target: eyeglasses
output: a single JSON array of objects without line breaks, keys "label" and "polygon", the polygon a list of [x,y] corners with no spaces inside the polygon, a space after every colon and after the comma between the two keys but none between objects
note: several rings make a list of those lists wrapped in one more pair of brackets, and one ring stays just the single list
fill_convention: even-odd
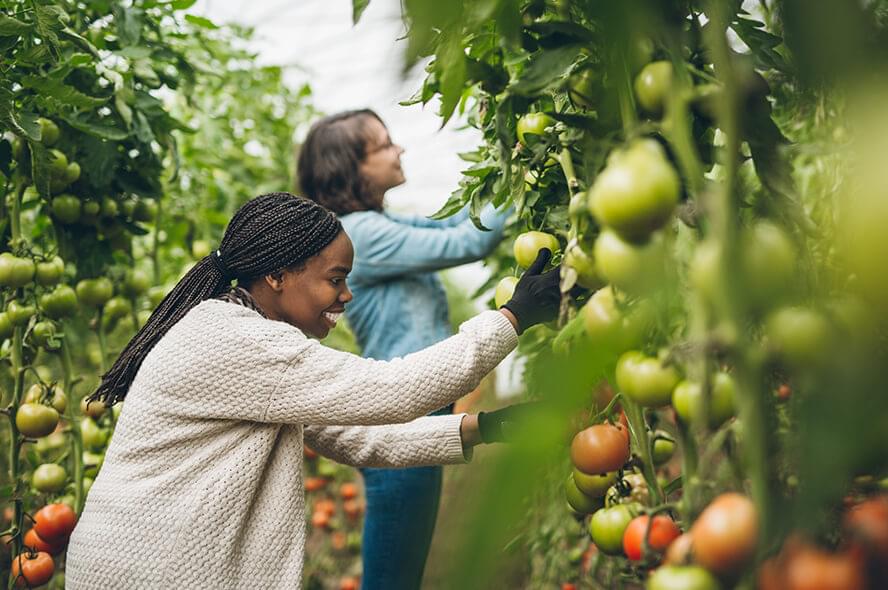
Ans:
[{"label": "eyeglasses", "polygon": [[368,149],[366,153],[369,155],[374,153],[399,147],[391,141],[391,138],[387,138],[387,140],[384,144]]}]

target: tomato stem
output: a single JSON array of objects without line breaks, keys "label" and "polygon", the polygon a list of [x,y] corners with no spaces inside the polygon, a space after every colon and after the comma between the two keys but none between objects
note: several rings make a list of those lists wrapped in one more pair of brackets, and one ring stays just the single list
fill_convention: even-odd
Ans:
[{"label": "tomato stem", "polygon": [[81,429],[74,412],[73,375],[73,370],[71,356],[67,338],[62,338],[60,353],[64,388],[68,394],[71,401],[68,405],[66,415],[69,425],[71,438],[73,471],[75,487],[75,509],[78,514],[82,511],[84,502],[83,479],[83,446]]},{"label": "tomato stem", "polygon": [[631,399],[624,398],[622,404],[629,423],[631,438],[635,443],[635,447],[642,460],[641,470],[650,492],[651,498],[654,504],[658,505],[664,502],[664,497],[654,470],[651,442],[644,419],[643,408]]}]

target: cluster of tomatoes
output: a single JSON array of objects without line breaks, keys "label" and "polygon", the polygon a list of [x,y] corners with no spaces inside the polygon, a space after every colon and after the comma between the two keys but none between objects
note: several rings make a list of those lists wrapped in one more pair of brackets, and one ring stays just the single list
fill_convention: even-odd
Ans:
[{"label": "cluster of tomatoes", "polygon": [[[34,525],[23,535],[22,551],[11,558],[11,576],[15,579],[16,587],[29,588],[43,585],[52,579],[55,571],[54,557],[62,553],[76,524],[76,515],[72,507],[64,503],[52,503],[44,506],[34,513],[32,520]],[[4,550],[11,539],[3,538]]]},{"label": "cluster of tomatoes", "polygon": [[[361,545],[361,523],[365,508],[360,495],[360,489],[354,480],[355,473],[353,469],[339,465],[320,455],[310,447],[304,447],[306,469],[305,486],[307,504],[310,508],[309,518],[313,532],[308,545],[308,558],[310,562],[320,553],[329,553],[336,564],[335,568],[324,573],[331,576],[359,569],[359,556]],[[359,577],[349,575],[339,578],[339,590],[347,590],[359,587]]]}]

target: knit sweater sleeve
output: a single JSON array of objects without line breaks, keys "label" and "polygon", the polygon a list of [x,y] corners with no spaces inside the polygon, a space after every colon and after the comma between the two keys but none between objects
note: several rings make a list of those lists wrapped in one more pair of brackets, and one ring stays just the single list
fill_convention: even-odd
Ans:
[{"label": "knit sweater sleeve", "polygon": [[325,456],[341,463],[361,467],[408,467],[430,465],[463,463],[471,458],[471,450],[464,453],[460,433],[460,425],[465,414],[423,417],[405,424],[370,426],[305,426],[304,431],[304,442]]}]

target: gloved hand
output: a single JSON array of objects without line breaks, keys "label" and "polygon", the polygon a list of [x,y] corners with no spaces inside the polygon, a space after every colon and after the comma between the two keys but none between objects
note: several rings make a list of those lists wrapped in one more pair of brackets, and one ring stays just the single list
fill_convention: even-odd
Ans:
[{"label": "gloved hand", "polygon": [[511,440],[510,431],[516,429],[520,430],[533,421],[534,416],[542,412],[542,402],[526,402],[504,407],[494,411],[478,413],[478,428],[482,442],[489,444],[495,442],[507,442]]},{"label": "gloved hand", "polygon": [[560,267],[556,267],[548,271],[542,272],[553,254],[548,248],[544,248],[539,251],[537,258],[519,280],[511,299],[502,306],[510,311],[518,321],[520,334],[529,327],[555,319],[558,313],[561,299],[560,284]]}]

